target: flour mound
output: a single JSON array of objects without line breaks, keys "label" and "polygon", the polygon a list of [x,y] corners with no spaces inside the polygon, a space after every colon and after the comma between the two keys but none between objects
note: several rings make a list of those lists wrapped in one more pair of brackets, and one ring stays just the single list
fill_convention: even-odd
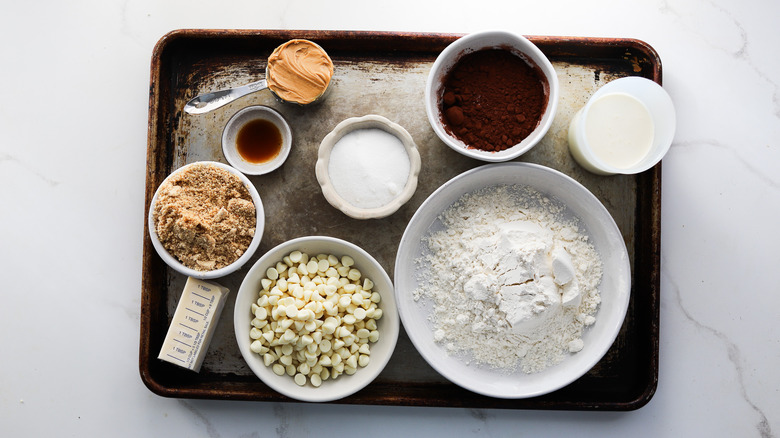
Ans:
[{"label": "flour mound", "polygon": [[600,299],[598,288],[602,274],[601,258],[575,219],[566,219],[566,207],[529,187],[516,185],[501,185],[487,188],[465,195],[438,217],[445,229],[424,237],[424,254],[418,261],[422,274],[414,300],[431,300],[433,304],[434,339],[451,354],[463,355],[478,364],[509,372],[519,369],[527,373],[539,372],[582,350],[585,346],[581,338],[585,327],[594,323]]}]

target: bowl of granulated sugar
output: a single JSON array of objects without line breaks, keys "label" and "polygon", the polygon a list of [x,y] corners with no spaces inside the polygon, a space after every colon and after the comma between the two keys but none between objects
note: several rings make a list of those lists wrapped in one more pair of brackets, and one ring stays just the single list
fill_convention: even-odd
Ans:
[{"label": "bowl of granulated sugar", "polygon": [[420,155],[412,136],[401,126],[377,114],[343,120],[321,141],[315,170],[317,179],[327,201],[346,215],[356,219],[374,219],[386,217],[394,213],[409,200],[416,190],[421,164]]}]

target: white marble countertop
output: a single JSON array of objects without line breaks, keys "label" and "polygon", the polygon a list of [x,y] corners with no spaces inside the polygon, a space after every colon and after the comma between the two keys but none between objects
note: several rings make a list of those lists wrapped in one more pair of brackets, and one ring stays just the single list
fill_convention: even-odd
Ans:
[{"label": "white marble countertop", "polygon": [[[391,2],[333,1],[314,6],[304,1],[91,1],[57,2],[7,2],[0,19],[0,83],[3,89],[0,116],[0,267],[5,283],[0,314],[0,436],[299,436],[354,432],[379,436],[411,435],[490,436],[567,436],[574,433],[597,436],[776,436],[780,431],[780,331],[777,324],[780,290],[770,275],[780,267],[777,226],[780,213],[780,59],[777,55],[780,3],[721,1],[558,1],[529,3],[512,1],[450,2]],[[141,265],[149,68],[153,45],[168,31],[180,28],[308,29],[467,32],[488,28],[506,28],[528,35],[628,37],[646,41],[658,51],[663,62],[664,84],[676,104],[679,122],[675,141],[663,164],[660,373],[657,392],[648,405],[634,412],[561,412],[290,404],[166,399],[153,394],[142,383],[138,370]]]}]

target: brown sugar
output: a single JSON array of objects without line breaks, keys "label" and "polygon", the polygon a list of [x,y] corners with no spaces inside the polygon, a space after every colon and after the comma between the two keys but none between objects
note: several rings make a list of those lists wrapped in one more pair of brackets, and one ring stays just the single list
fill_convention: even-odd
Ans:
[{"label": "brown sugar", "polygon": [[256,222],[256,210],[250,194],[239,178],[226,170],[207,164],[199,164],[190,167],[168,179],[160,188],[153,210],[155,228],[159,239],[165,249],[187,267],[199,271],[208,271],[223,268],[237,260],[246,250],[255,234]]}]

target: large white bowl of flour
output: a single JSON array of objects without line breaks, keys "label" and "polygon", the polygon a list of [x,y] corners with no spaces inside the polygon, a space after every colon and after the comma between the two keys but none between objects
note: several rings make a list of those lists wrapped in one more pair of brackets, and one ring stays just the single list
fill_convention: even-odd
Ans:
[{"label": "large white bowl of flour", "polygon": [[413,344],[432,368],[457,385],[476,393],[499,398],[524,398],[538,396],[560,389],[587,373],[608,352],[623,324],[629,301],[631,285],[630,263],[622,234],[603,204],[581,184],[557,171],[540,165],[513,162],[482,166],[463,173],[444,184],[423,203],[408,224],[397,252],[394,278],[396,299],[401,320]]}]

